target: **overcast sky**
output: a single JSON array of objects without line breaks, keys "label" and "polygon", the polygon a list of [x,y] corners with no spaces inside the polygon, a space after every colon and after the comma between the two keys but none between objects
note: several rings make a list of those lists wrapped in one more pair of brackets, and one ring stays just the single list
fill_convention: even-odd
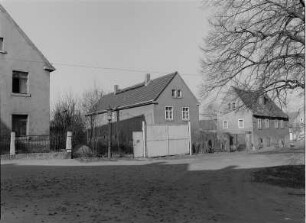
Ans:
[{"label": "overcast sky", "polygon": [[[207,12],[201,5],[201,1],[147,1],[143,0],[133,1],[71,1],[40,0],[42,1],[3,0],[1,3],[30,38],[56,68],[51,75],[51,105],[61,96],[70,92],[74,94],[80,94],[85,90],[91,88],[95,85],[102,88],[106,91],[112,91],[115,84],[124,87],[143,81],[146,73],[150,72],[152,78],[175,71],[179,72],[196,96],[198,96],[198,86],[201,81],[200,71],[200,62],[201,52],[199,47],[202,43],[202,39],[207,33]],[[118,70],[98,69],[93,67],[117,68],[135,70],[141,70],[136,72]],[[86,67],[76,66],[77,65],[86,65]]]},{"label": "overcast sky", "polygon": [[[208,33],[209,28],[207,20],[212,9],[202,5],[202,0],[163,1],[159,0],[115,0],[111,1],[101,0],[20,0],[0,0],[2,4],[34,43],[57,69],[51,73],[51,107],[63,95],[70,93],[74,95],[81,95],[83,91],[90,89],[95,86],[103,89],[107,92],[113,91],[113,85],[118,84],[120,88],[126,87],[143,81],[146,73],[151,73],[151,79],[172,72],[178,71],[194,94],[199,98],[199,85],[202,79],[200,73],[200,64],[201,52],[199,47],[203,44],[203,39]],[[296,97],[290,97],[288,109],[293,110],[304,105],[304,100]]]}]

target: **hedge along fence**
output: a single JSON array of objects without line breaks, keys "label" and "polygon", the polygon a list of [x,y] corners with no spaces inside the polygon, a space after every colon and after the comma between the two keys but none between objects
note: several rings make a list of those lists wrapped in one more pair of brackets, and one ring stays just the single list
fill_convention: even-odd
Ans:
[{"label": "hedge along fence", "polygon": [[245,134],[237,134],[223,133],[219,133],[215,131],[200,131],[200,134],[196,142],[193,147],[193,151],[196,153],[222,152],[229,151],[227,152],[239,150],[238,151],[242,150],[246,150],[246,147]]},{"label": "hedge along fence", "polygon": [[[111,136],[112,143],[111,150],[113,154],[118,154],[122,155],[127,154],[133,154],[133,131],[142,131],[142,122],[145,121],[145,117],[142,115],[117,122],[111,123],[112,127],[112,138]],[[87,143],[93,150],[95,154],[103,156],[107,155],[109,132],[109,125],[105,125],[94,128],[93,133],[93,138],[87,138]],[[89,137],[89,131],[92,130],[88,130],[88,135]]]}]

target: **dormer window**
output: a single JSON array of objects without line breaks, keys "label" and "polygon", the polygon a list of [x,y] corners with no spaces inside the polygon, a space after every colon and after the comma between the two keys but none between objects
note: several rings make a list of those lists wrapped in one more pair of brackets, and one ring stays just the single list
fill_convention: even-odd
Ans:
[{"label": "dormer window", "polygon": [[234,111],[235,107],[235,102],[233,102],[232,104],[232,108]]},{"label": "dormer window", "polygon": [[260,96],[258,100],[259,104],[264,105],[266,104],[267,100],[268,99],[263,96]]}]

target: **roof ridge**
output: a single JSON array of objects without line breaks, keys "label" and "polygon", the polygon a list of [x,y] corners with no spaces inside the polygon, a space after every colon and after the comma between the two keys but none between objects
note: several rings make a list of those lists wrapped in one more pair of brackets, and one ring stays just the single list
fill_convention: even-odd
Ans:
[{"label": "roof ridge", "polygon": [[[137,88],[145,86],[145,82],[141,82],[124,88],[122,89],[118,89],[118,93],[117,94],[123,93],[129,91],[129,90],[133,90]],[[168,73],[170,74],[163,75],[159,77],[153,79],[149,82],[154,81],[155,81],[161,78],[164,78],[168,76],[177,74],[177,72],[172,72],[174,73]],[[102,97],[109,95],[109,94],[113,94],[115,92],[111,92],[111,93],[105,95]]]},{"label": "roof ridge", "polygon": [[131,86],[118,91],[119,92],[112,92],[102,96],[98,101],[92,108],[96,110],[104,111],[106,106],[110,106],[114,107],[121,106],[134,105],[146,102],[155,103],[156,100],[169,84],[178,73],[174,72],[151,80],[147,86],[142,82]]}]

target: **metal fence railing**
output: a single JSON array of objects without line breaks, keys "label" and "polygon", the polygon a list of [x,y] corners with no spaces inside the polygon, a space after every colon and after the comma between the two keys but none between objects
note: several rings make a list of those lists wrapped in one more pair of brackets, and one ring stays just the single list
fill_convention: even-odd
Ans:
[{"label": "metal fence railing", "polygon": [[[25,153],[38,153],[59,152],[66,149],[65,148],[66,140],[66,135],[64,134],[52,134],[50,135],[30,135],[19,137],[15,137],[15,150],[16,154]],[[8,154],[10,153],[10,150],[11,136],[1,136],[0,139],[0,149],[1,155]]]},{"label": "metal fence railing", "polygon": [[30,136],[16,137],[15,145],[16,149],[16,153],[40,153],[49,152],[50,150],[50,139],[48,135],[28,135]]}]

